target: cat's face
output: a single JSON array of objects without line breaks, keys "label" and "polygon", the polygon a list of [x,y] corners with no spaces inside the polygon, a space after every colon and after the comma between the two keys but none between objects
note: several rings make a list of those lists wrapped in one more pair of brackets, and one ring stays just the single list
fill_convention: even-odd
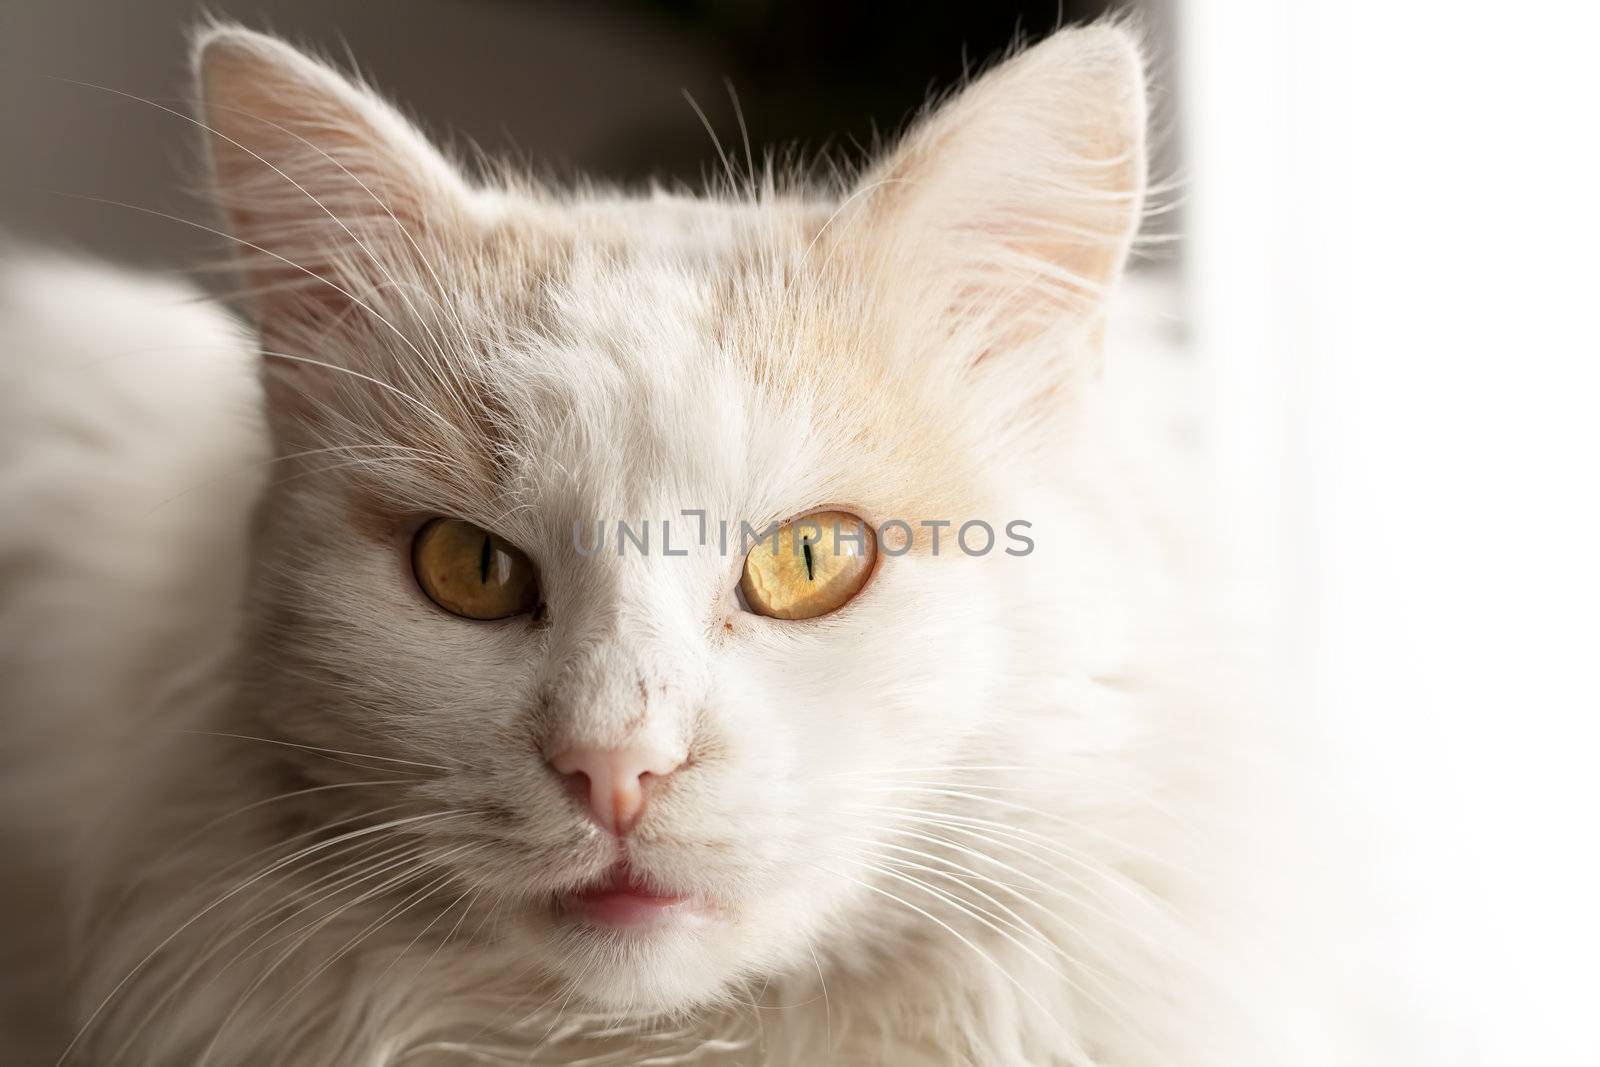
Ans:
[{"label": "cat's face", "polygon": [[[299,743],[402,762],[318,765],[321,774],[354,781],[390,766],[437,868],[499,903],[500,929],[541,969],[606,1008],[678,1008],[718,998],[744,978],[883,948],[912,920],[882,865],[912,809],[961,810],[951,767],[998,767],[1016,785],[1048,777],[1053,753],[1073,744],[1057,717],[1063,676],[1086,668],[1095,617],[1093,534],[1071,519],[1071,422],[1093,373],[1094,287],[1115,276],[1135,218],[1142,167],[1137,69],[1120,36],[1093,33],[1037,50],[970,89],[843,199],[770,196],[743,203],[471,189],[381,103],[272,41],[226,30],[202,43],[201,69],[221,197],[234,233],[270,254],[250,257],[280,470],[261,512],[249,671],[262,728]],[[821,617],[793,620],[760,614],[739,591],[751,529],[824,510],[856,515],[881,536],[858,592]],[[446,611],[419,584],[413,550],[420,530],[436,517],[466,519],[537,570],[537,608],[486,622]],[[601,772],[575,773],[562,755],[640,750],[658,755],[626,827],[596,817],[588,788]],[[601,917],[580,902],[622,871],[646,903]],[[1028,165],[994,159],[993,140],[1033,133]],[[1044,196],[1034,168],[1074,163]]]}]

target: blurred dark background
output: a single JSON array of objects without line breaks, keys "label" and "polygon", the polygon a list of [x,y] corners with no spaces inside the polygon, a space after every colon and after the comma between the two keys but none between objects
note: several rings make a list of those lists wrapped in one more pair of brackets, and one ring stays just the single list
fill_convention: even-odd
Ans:
[{"label": "blurred dark background", "polygon": [[[653,178],[699,185],[721,166],[710,134],[684,96],[693,96],[729,155],[743,162],[743,140],[728,85],[736,92],[755,151],[855,161],[879,138],[896,133],[926,100],[992,60],[1018,39],[1036,39],[1061,23],[1091,20],[1126,4],[1078,0],[1008,3],[874,3],[857,0],[394,0],[213,0],[204,10],[276,33],[358,67],[437,137],[562,177],[580,172],[635,184]],[[185,32],[203,10],[190,0],[3,0],[0,4],[0,226],[132,262],[174,266],[210,246],[203,234],[148,214],[54,195],[62,191],[110,198],[191,218],[206,218],[190,193],[198,173],[196,131],[181,119],[135,100],[70,83],[74,79],[186,108]],[[1161,64],[1170,64],[1169,12],[1160,2],[1139,5]]]}]

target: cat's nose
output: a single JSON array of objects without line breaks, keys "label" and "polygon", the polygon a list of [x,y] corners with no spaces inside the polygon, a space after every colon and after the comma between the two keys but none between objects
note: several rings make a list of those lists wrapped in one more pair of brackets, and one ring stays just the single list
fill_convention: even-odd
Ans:
[{"label": "cat's nose", "polygon": [[631,830],[642,814],[646,803],[647,779],[666,777],[682,766],[682,758],[644,744],[611,748],[577,746],[564,749],[547,760],[554,770],[569,779],[597,824],[621,837]]}]

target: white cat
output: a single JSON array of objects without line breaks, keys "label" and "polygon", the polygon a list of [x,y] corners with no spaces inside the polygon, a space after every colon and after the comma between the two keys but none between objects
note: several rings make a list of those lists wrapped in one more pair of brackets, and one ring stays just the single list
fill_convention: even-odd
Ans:
[{"label": "white cat", "polygon": [[[1241,852],[1241,716],[1184,545],[1121,452],[1101,369],[1107,305],[1142,216],[1146,117],[1140,55],[1124,29],[1067,29],[993,69],[925,118],[849,190],[789,191],[770,178],[707,200],[470,180],[372,92],[276,40],[230,26],[203,31],[194,56],[223,226],[238,248],[251,332],[172,285],[68,261],[15,260],[4,275],[0,574],[11,879],[6,993],[16,1062],[167,1064],[1226,1064],[1287,1062],[1274,1034],[1294,993],[1256,964]],[[842,547],[779,533],[786,557],[720,535],[825,512],[866,523],[865,539]],[[621,522],[650,541],[584,542]]]}]

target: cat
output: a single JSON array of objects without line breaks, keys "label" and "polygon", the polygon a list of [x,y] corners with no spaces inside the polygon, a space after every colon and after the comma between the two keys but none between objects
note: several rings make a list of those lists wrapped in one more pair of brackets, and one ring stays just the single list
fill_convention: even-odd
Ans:
[{"label": "cat", "polygon": [[[277,39],[224,23],[197,32],[192,59],[219,227],[237,251],[239,319],[174,283],[62,258],[12,253],[4,274],[3,637],[10,876],[5,991],[16,1062],[248,1065],[598,1064],[1109,1065],[1296,1063],[1268,1031],[1288,988],[1254,958],[1242,826],[1248,777],[1232,755],[1244,725],[1192,542],[1119,442],[1127,429],[1107,395],[1109,309],[1145,209],[1147,102],[1136,34],[1112,23],[1060,30],[969,81],[842,189],[755,173],[708,196],[553,188],[511,174],[469,175],[367,86]],[[795,520],[824,515],[855,525],[849,549],[796,532]],[[635,537],[590,547],[578,532],[621,525]]]}]

